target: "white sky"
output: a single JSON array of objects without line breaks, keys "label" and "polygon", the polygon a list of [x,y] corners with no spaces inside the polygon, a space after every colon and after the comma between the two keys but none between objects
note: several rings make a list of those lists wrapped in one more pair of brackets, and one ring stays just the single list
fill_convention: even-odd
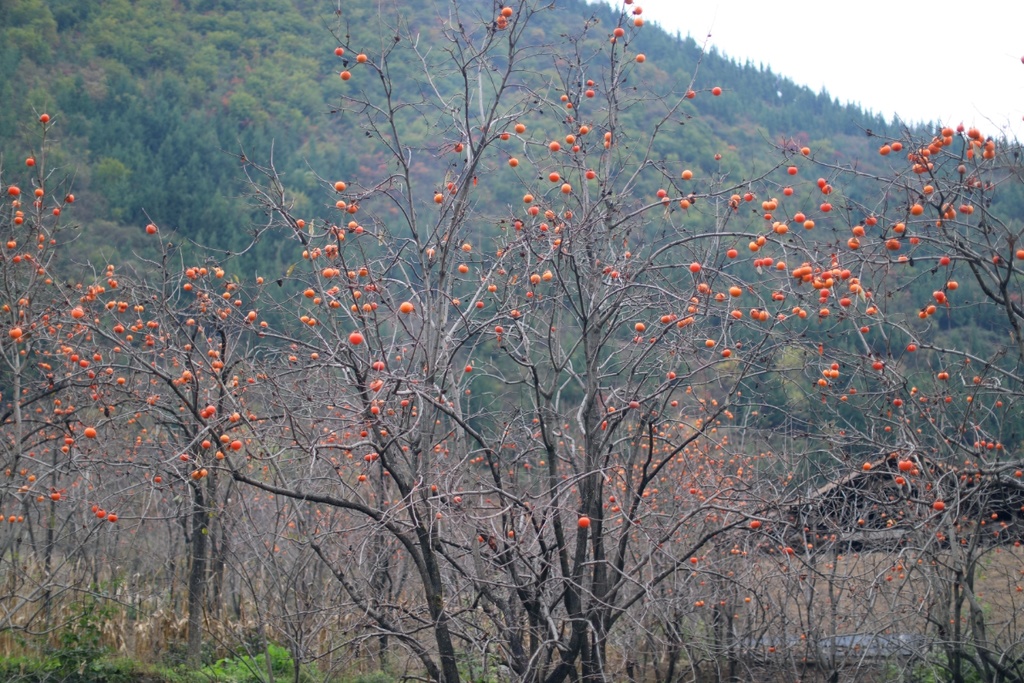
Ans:
[{"label": "white sky", "polygon": [[[1008,128],[1024,142],[1024,3],[1019,0],[932,0],[926,3],[906,0],[859,0],[852,2],[737,0],[633,0],[643,8],[643,17],[658,24],[671,34],[690,35],[700,43],[709,32],[718,51],[742,63],[748,59],[817,92],[823,87],[839,101],[856,103],[891,120],[894,113],[907,122],[934,121],[950,125],[976,125],[986,134],[996,134],[995,128]],[[612,0],[614,6],[621,7],[621,0]]]}]

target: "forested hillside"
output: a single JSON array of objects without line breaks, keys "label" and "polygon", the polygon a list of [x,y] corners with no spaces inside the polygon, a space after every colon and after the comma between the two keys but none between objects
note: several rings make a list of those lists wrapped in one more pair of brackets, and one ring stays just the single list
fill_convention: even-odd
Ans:
[{"label": "forested hillside", "polygon": [[[8,154],[28,155],[35,141],[24,123],[45,111],[57,112],[61,125],[60,167],[75,173],[83,224],[85,241],[100,254],[113,246],[141,248],[141,229],[152,217],[184,238],[228,250],[244,243],[246,230],[256,221],[238,158],[242,152],[257,160],[273,159],[303,213],[321,213],[322,188],[316,174],[350,176],[377,170],[361,130],[336,109],[344,85],[338,76],[348,62],[336,56],[327,23],[335,20],[331,3],[266,0],[250,2],[177,2],[158,0],[87,3],[72,1],[4,0],[0,42],[0,140]],[[706,53],[693,41],[650,30],[644,41],[648,69],[628,86],[682,93],[691,87],[701,91],[700,114],[665,136],[658,151],[667,160],[692,160],[694,168],[721,169],[736,178],[748,177],[769,160],[773,143],[813,144],[819,157],[847,165],[870,156],[863,140],[865,130],[885,131],[885,122],[793,84],[782,76]],[[591,17],[612,26],[616,16],[608,5],[563,1],[544,18],[543,42],[555,43]],[[375,3],[343,3],[342,16],[347,42],[376,46],[391,38],[373,34]],[[448,160],[430,129],[421,124],[406,131],[410,146],[433,151],[417,156],[423,174],[444,178]],[[425,51],[438,40],[439,16],[426,9],[408,18]],[[389,72],[397,92],[421,88],[414,65],[404,65]],[[282,265],[275,245],[263,244],[259,261],[266,273]],[[728,96],[712,99],[706,91],[723,83]],[[637,122],[643,111],[625,112]]]},{"label": "forested hillside", "polygon": [[1022,548],[1024,536],[1024,174],[1019,143],[952,121],[905,130],[649,26],[634,0],[613,7],[574,1],[278,2],[0,0],[0,599],[0,678],[27,683],[96,683],[130,679],[179,683],[360,682],[670,683],[729,680],[931,680],[1000,683],[1024,679]]}]

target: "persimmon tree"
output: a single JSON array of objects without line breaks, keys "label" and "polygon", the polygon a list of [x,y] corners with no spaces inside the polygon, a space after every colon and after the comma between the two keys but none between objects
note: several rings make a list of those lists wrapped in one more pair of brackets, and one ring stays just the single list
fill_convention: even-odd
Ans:
[{"label": "persimmon tree", "polygon": [[79,531],[82,475],[89,470],[89,459],[83,449],[96,436],[92,406],[77,400],[78,392],[93,386],[97,379],[96,358],[73,350],[75,329],[84,313],[76,300],[83,294],[81,285],[71,284],[57,265],[78,234],[66,215],[75,201],[67,171],[48,165],[54,119],[44,112],[34,121],[36,150],[15,167],[0,164],[0,186],[3,192],[0,223],[4,246],[0,259],[0,313],[5,319],[5,331],[0,342],[3,437],[0,441],[4,472],[0,493],[0,504],[6,524],[0,541],[6,577],[0,629],[35,630],[61,618],[62,613],[53,608],[56,595],[74,589],[82,575],[71,560],[89,537],[101,532],[102,524],[86,524],[87,534]]},{"label": "persimmon tree", "polygon": [[[323,180],[335,197],[334,214],[315,218],[296,215],[274,167],[249,164],[262,208],[302,252],[302,261],[285,279],[296,294],[282,301],[266,337],[289,347],[266,362],[275,403],[259,439],[274,446],[263,478],[235,471],[236,479],[273,493],[345,512],[310,541],[352,598],[388,637],[404,644],[438,680],[459,680],[457,653],[476,647],[481,667],[495,656],[524,680],[604,679],[609,673],[609,638],[625,619],[641,637],[661,639],[633,613],[657,594],[660,584],[709,586],[706,570],[730,596],[694,588],[691,610],[728,607],[741,591],[730,562],[736,551],[776,554],[801,578],[813,567],[832,588],[848,582],[820,553],[813,522],[792,514],[812,484],[842,483],[884,454],[964,447],[952,428],[966,419],[944,399],[926,431],[897,409],[924,398],[894,360],[894,344],[914,338],[914,322],[889,313],[892,294],[915,285],[902,272],[926,262],[951,263],[927,248],[958,249],[986,297],[1012,314],[1012,228],[1005,225],[1001,261],[961,236],[971,234],[969,195],[987,187],[958,167],[959,186],[916,186],[900,173],[862,174],[816,158],[812,149],[782,145],[779,160],[742,179],[657,158],[659,136],[699,112],[699,97],[728,95],[694,81],[675,93],[623,86],[643,78],[647,60],[635,47],[642,18],[630,7],[611,29],[588,22],[561,47],[531,45],[528,26],[544,13],[526,3],[483,16],[453,5],[440,23],[445,53],[422,53],[400,17],[384,17],[379,46],[350,45],[340,31],[341,110],[358,125],[382,171],[378,176]],[[782,613],[780,643],[797,629],[810,646],[848,632],[834,598],[827,626],[817,615],[813,591],[801,595],[808,612]],[[362,583],[337,553],[352,534],[401,549]],[[733,612],[706,619],[709,662],[741,657]],[[423,601],[399,608],[380,591],[404,561],[414,568]],[[924,532],[935,522],[937,481],[912,488],[910,527]],[[389,71],[421,66],[426,87],[411,95],[394,91]],[[932,161],[953,139],[943,131],[938,150],[911,154],[912,178],[940,172]],[[420,120],[438,130],[435,146],[412,149],[403,134]],[[925,325],[958,287],[951,278],[921,308]],[[444,177],[432,176],[413,161],[422,156],[452,160]],[[962,139],[986,161],[993,146],[969,131]],[[936,234],[925,232],[924,201],[940,215]],[[902,511],[877,516],[887,528],[909,517]],[[744,551],[736,535],[753,533],[760,541]],[[790,402],[782,430],[774,402]],[[482,183],[502,204],[477,200]],[[816,182],[798,177],[819,168],[826,174]],[[853,234],[837,244],[837,222]],[[432,644],[415,635],[430,623]],[[875,200],[868,181],[886,183]]]},{"label": "persimmon tree", "polygon": [[124,447],[123,463],[135,473],[135,489],[124,493],[144,499],[133,505],[141,519],[152,513],[152,493],[171,490],[184,504],[174,514],[179,519],[188,560],[188,653],[194,667],[200,664],[203,615],[208,611],[219,613],[224,590],[225,562],[233,523],[227,507],[234,483],[219,473],[226,453],[244,455],[249,427],[262,403],[250,395],[260,382],[252,370],[259,324],[253,298],[209,258],[192,266],[187,251],[173,245],[173,237],[164,238],[153,223],[145,229],[163,242],[160,258],[118,271],[111,265],[105,274],[108,289],[83,306],[87,311],[86,338],[112,355],[106,379],[93,390],[95,400],[115,401],[119,412],[107,415],[96,428],[111,442]]},{"label": "persimmon tree", "polygon": [[[1021,482],[1020,434],[1016,409],[1021,395],[1017,302],[1020,298],[1020,222],[1012,217],[1019,194],[1019,145],[983,136],[976,128],[944,127],[931,137],[909,129],[877,149],[883,159],[899,158],[877,174],[813,160],[827,177],[816,181],[825,196],[817,211],[804,210],[817,229],[833,224],[835,260],[857,274],[857,287],[838,300],[842,316],[850,321],[844,336],[821,340],[819,359],[834,359],[815,383],[803,383],[803,401],[818,393],[829,440],[812,460],[792,465],[800,480],[814,483],[802,506],[790,509],[788,540],[801,564],[801,581],[785,603],[806,605],[806,642],[828,642],[827,661],[837,667],[836,636],[845,634],[927,635],[927,639],[898,645],[951,679],[1009,680],[1020,674],[1012,668],[1021,639],[1004,614],[974,594],[984,565],[997,593],[996,604],[1013,606],[1020,577],[998,555],[1020,548]],[[833,613],[825,632],[811,633],[813,610],[829,605]],[[860,602],[880,585],[895,585],[887,594],[887,610]],[[839,230],[827,215],[838,207],[845,227]],[[847,184],[842,197],[827,191],[834,182]],[[813,589],[816,584],[827,588],[827,601]],[[932,656],[920,644],[938,648]],[[855,651],[850,666],[860,664]],[[856,560],[859,551],[871,559]]]},{"label": "persimmon tree", "polygon": [[[384,17],[379,47],[342,44],[337,52],[355,64],[342,72],[341,110],[352,114],[387,170],[381,177],[323,180],[336,197],[333,216],[305,219],[294,212],[274,167],[250,163],[258,200],[303,257],[286,279],[292,290],[264,334],[282,345],[265,369],[274,403],[258,438],[269,449],[263,477],[235,470],[234,478],[268,492],[347,512],[310,540],[355,602],[389,638],[406,646],[435,680],[460,680],[457,653],[477,646],[482,667],[495,655],[524,680],[562,681],[579,669],[586,681],[609,676],[609,635],[663,583],[694,575],[694,567],[715,563],[717,539],[780,504],[756,484],[758,436],[736,439],[730,424],[759,376],[769,373],[792,336],[779,309],[791,288],[786,264],[773,258],[737,261],[733,244],[755,253],[787,232],[782,222],[754,235],[737,210],[768,189],[771,167],[741,183],[712,172],[704,177],[655,157],[659,136],[689,116],[695,83],[673,95],[637,96],[622,81],[642,77],[643,62],[632,47],[643,20],[627,11],[611,29],[583,20],[567,51],[526,42],[531,22],[543,21],[544,11],[524,2],[483,17],[454,6],[440,28],[448,49],[442,54],[421,54],[400,17]],[[399,569],[373,563],[373,577],[358,581],[357,568],[340,559],[352,533],[390,537],[418,578],[421,600],[402,607],[385,599],[375,584]],[[419,93],[394,93],[388,71],[400,63],[421,65],[428,88]],[[439,131],[434,147],[410,150],[402,131],[420,118]],[[421,154],[454,160],[444,179],[422,174],[412,161]],[[482,205],[476,197],[481,183],[515,199],[504,206]],[[431,644],[417,636],[426,623],[434,635]],[[755,269],[768,273],[765,284],[749,279]],[[722,94],[718,87],[701,89],[702,97]]]},{"label": "persimmon tree", "polygon": [[[998,555],[1020,547],[1022,495],[1019,411],[1021,388],[1020,306],[1022,281],[1020,240],[1024,226],[1014,214],[1020,198],[1020,150],[1017,144],[983,135],[976,127],[943,127],[931,137],[907,136],[902,145],[908,153],[889,172],[878,206],[888,214],[886,249],[894,252],[906,239],[911,253],[895,259],[895,268],[928,268],[918,279],[931,287],[906,286],[919,299],[920,311],[904,319],[882,309],[888,333],[885,371],[895,377],[891,432],[898,435],[884,450],[896,466],[894,500],[909,498],[926,511],[925,534],[909,544],[919,552],[935,592],[926,615],[944,657],[939,666],[954,681],[976,674],[982,681],[1007,680],[1017,677],[1021,636],[1001,610],[993,614],[989,589],[978,589],[982,566],[997,588],[996,604],[1013,606],[1021,578]],[[974,328],[966,338],[937,333],[960,326]],[[878,151],[888,157],[897,143],[885,143]]]}]

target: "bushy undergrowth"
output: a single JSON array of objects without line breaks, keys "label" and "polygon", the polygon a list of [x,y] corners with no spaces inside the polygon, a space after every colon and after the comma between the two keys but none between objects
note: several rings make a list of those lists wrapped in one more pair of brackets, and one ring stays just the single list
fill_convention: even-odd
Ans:
[{"label": "bushy undergrowth", "polygon": [[[7,683],[268,683],[271,679],[267,674],[267,660],[263,654],[237,654],[223,658],[196,671],[188,671],[182,665],[172,666],[150,665],[123,658],[115,658],[99,645],[99,640],[73,633],[59,637],[61,645],[42,656],[14,656],[0,659],[0,681]],[[300,682],[305,683],[394,683],[397,679],[383,671],[326,677],[311,666],[305,664],[300,673]],[[294,671],[292,658],[286,648],[272,643],[268,648],[274,681],[293,681]]]}]

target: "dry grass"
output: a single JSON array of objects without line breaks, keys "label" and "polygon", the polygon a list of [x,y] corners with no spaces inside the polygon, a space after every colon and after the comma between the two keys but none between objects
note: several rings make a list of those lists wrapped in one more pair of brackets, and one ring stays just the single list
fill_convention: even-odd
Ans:
[{"label": "dry grass", "polygon": [[[840,557],[822,556],[812,568],[796,558],[763,555],[738,565],[732,580],[714,585],[728,588],[727,608],[734,611],[734,624],[747,642],[744,674],[764,680],[813,680],[822,671],[814,665],[813,640],[834,635],[894,634],[935,634],[935,621],[948,620],[947,581],[937,567],[908,555],[899,558],[887,553],[860,553]],[[0,599],[0,610],[7,611],[12,628],[0,633],[0,656],[25,655],[27,645],[38,653],[60,646],[61,633],[86,628],[97,629],[102,645],[119,654],[143,662],[155,663],[186,641],[187,625],[180,585],[173,601],[166,576],[120,585],[107,593],[79,588],[90,584],[68,572],[62,590],[55,590],[47,613],[40,595],[28,602],[11,596]],[[1024,549],[1009,546],[990,550],[979,564],[974,591],[985,615],[989,638],[1000,650],[1022,645],[1024,633]],[[360,627],[360,616],[339,608],[310,636],[309,645],[322,660],[321,670],[329,670],[333,664],[352,669],[373,660],[372,641]],[[689,672],[692,680],[714,680],[723,673],[714,665],[713,614],[714,587],[708,587],[707,607],[686,606],[681,624],[692,639],[683,660],[699,661],[706,652],[704,665]],[[204,638],[226,654],[258,629],[258,614],[272,615],[276,606],[240,601],[240,617],[205,615]],[[855,649],[841,663],[859,672],[855,675],[841,666],[840,680],[869,681],[883,673],[880,663],[865,660]],[[640,639],[615,639],[613,667],[625,677],[625,653],[633,649],[634,660],[645,648],[631,645]],[[636,672],[638,681],[650,675],[649,665]],[[659,657],[660,646],[652,646],[650,656]],[[273,622],[268,627],[269,636],[276,639]],[[7,589],[18,588],[7,575]],[[40,568],[19,567],[30,574]],[[947,555],[937,557],[939,564],[950,559]],[[961,625],[966,633],[966,607]]]}]

